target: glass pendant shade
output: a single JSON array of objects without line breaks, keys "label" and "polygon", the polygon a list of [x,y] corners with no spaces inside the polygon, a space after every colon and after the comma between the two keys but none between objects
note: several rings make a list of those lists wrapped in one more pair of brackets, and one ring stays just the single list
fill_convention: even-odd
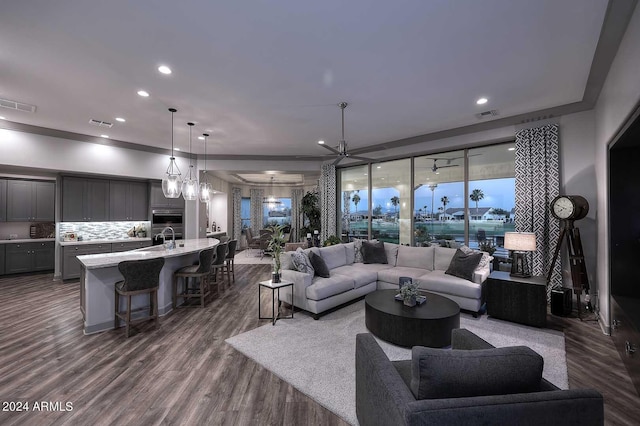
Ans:
[{"label": "glass pendant shade", "polygon": [[182,184],[182,195],[185,201],[192,201],[198,199],[198,181],[194,178],[193,167],[191,163],[191,142],[192,136],[191,134],[194,123],[190,122],[188,123],[189,129],[189,170],[185,180],[184,180]]},{"label": "glass pendant shade", "polygon": [[207,138],[210,134],[204,133],[204,155],[205,153],[204,166],[203,177],[199,186],[198,196],[201,203],[207,203],[211,200],[212,186],[208,182],[206,174],[207,168]]},{"label": "glass pendant shade", "polygon": [[162,181],[162,190],[165,198],[179,198],[182,190],[182,178],[181,173],[176,163],[174,155],[173,126],[173,121],[174,113],[178,111],[174,108],[169,108],[171,115],[171,145],[171,152],[170,163],[167,169],[165,176]]}]

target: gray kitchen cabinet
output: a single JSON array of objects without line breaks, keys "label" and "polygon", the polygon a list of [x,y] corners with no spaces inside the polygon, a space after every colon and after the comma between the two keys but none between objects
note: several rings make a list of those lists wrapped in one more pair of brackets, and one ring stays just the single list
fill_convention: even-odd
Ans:
[{"label": "gray kitchen cabinet", "polygon": [[0,221],[6,221],[7,217],[6,216],[6,207],[7,185],[7,180],[5,179],[0,179]]},{"label": "gray kitchen cabinet", "polygon": [[164,197],[162,189],[161,182],[156,181],[151,183],[150,198],[150,204],[152,209],[159,208],[163,208],[184,209],[184,200],[182,196],[176,199],[171,199]]},{"label": "gray kitchen cabinet", "polygon": [[6,221],[23,222],[33,221],[48,222],[52,222],[56,219],[54,215],[55,209],[55,183],[53,182],[22,180],[8,180],[6,192]]},{"label": "gray kitchen cabinet", "polygon": [[4,245],[0,245],[0,275],[4,275],[5,273],[5,247]]},{"label": "gray kitchen cabinet", "polygon": [[116,181],[112,180],[110,183],[110,212],[109,216],[111,221],[118,220],[126,221],[135,220],[149,220],[149,212],[148,203],[149,191],[148,184],[144,182]]},{"label": "gray kitchen cabinet", "polygon": [[5,274],[23,273],[38,271],[45,271],[54,269],[54,242],[49,241],[47,242],[13,243],[6,244],[5,259]]},{"label": "gray kitchen cabinet", "polygon": [[112,248],[110,242],[106,244],[93,244],[79,245],[63,246],[62,251],[63,262],[62,269],[62,277],[64,280],[69,279],[75,279],[80,277],[82,267],[76,256],[92,254],[106,253],[110,253]]},{"label": "gray kitchen cabinet", "polygon": [[120,252],[138,249],[151,246],[153,242],[149,241],[130,241],[126,242],[112,243],[112,252]]},{"label": "gray kitchen cabinet", "polygon": [[109,181],[102,179],[83,178],[71,177],[64,177],[62,185],[62,220],[66,222],[83,221],[109,221]]}]

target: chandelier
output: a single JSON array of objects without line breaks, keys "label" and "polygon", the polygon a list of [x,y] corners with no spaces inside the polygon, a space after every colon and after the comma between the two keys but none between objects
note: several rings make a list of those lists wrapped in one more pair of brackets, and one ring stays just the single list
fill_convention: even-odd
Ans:
[{"label": "chandelier", "polygon": [[274,193],[274,176],[271,176],[270,183],[270,195],[263,197],[263,204],[267,204],[269,209],[272,210],[278,205],[282,204],[282,201],[275,197]]}]

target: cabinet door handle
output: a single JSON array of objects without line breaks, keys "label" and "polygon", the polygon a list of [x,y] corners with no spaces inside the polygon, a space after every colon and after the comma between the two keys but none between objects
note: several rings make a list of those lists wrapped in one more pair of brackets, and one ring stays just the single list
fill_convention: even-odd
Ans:
[{"label": "cabinet door handle", "polygon": [[626,341],[625,344],[625,350],[626,354],[630,356],[634,354],[636,352],[636,348],[635,345],[628,341]]},{"label": "cabinet door handle", "polygon": [[612,321],[612,329],[618,329],[622,324],[623,323],[619,320],[615,319],[613,320]]}]

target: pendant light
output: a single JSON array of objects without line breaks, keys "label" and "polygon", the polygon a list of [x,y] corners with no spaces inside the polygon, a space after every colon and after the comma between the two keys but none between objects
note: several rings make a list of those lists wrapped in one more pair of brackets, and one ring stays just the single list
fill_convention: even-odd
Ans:
[{"label": "pendant light", "polygon": [[174,108],[169,108],[171,115],[171,152],[170,163],[167,169],[166,174],[162,181],[162,189],[163,193],[166,198],[179,198],[182,190],[182,178],[181,173],[176,163],[174,155],[174,141],[173,137],[174,125],[174,113],[178,111]]},{"label": "pendant light", "polygon": [[270,182],[270,193],[267,197],[263,197],[263,204],[267,204],[269,210],[273,210],[277,206],[283,203],[281,201],[275,197],[274,185],[274,181],[275,177],[271,175]]},{"label": "pendant light", "polygon": [[185,201],[191,201],[195,200],[198,196],[198,181],[194,177],[192,159],[191,145],[192,139],[192,129],[195,123],[189,122],[187,124],[189,127],[189,170],[185,180],[182,185],[182,195]]},{"label": "pendant light", "polygon": [[211,198],[212,187],[208,180],[206,173],[207,173],[207,138],[209,134],[203,132],[204,142],[204,154],[205,152],[204,161],[204,169],[202,179],[199,186],[199,196],[200,202],[205,203],[209,202]]}]

